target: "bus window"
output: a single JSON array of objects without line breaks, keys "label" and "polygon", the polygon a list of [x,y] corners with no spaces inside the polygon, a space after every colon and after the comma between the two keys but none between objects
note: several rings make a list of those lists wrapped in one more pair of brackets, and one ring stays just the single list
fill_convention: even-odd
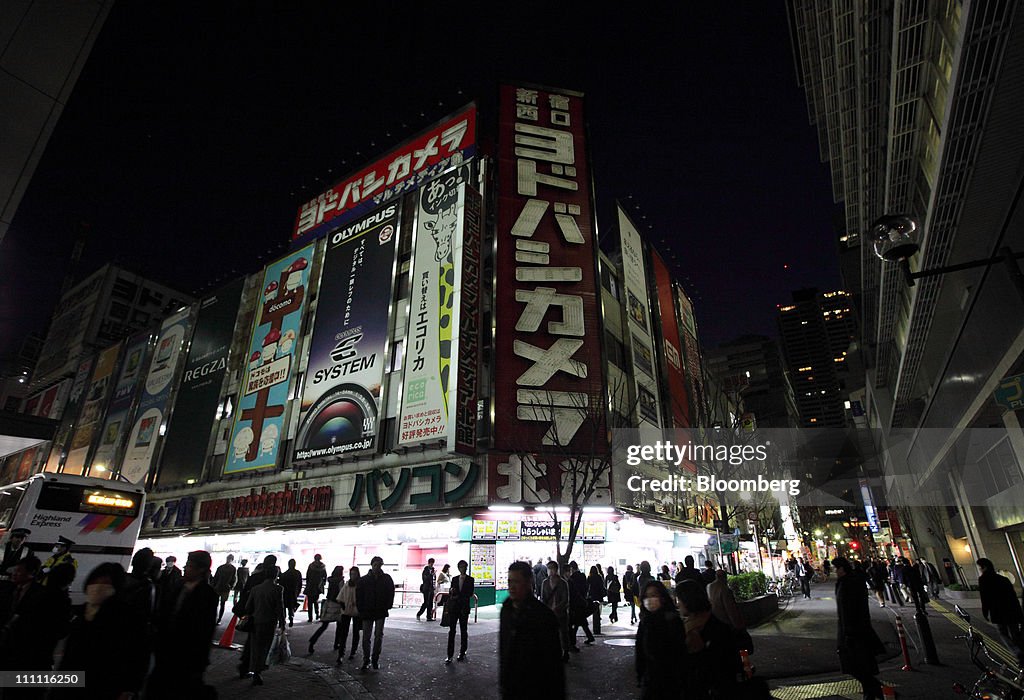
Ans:
[{"label": "bus window", "polygon": [[19,488],[11,486],[0,490],[0,530],[6,530],[10,528],[10,523],[25,492],[24,487]]}]

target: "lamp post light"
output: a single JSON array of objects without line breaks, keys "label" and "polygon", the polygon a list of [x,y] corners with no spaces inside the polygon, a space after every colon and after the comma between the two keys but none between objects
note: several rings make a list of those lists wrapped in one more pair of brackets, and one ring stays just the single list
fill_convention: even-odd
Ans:
[{"label": "lamp post light", "polygon": [[1024,258],[1024,253],[1015,253],[1008,247],[1000,247],[998,256],[912,272],[908,261],[920,248],[917,238],[921,229],[920,225],[913,217],[902,214],[882,216],[872,224],[870,234],[876,256],[885,262],[896,262],[903,272],[905,281],[908,286],[914,286],[918,279],[943,275],[952,272],[991,266],[999,263],[1003,263],[1023,302],[1024,300],[1024,276],[1017,261]]}]

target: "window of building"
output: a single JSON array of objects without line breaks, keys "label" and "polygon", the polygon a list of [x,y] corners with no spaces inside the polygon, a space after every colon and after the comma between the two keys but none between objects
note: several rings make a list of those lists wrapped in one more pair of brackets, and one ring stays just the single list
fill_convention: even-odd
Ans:
[{"label": "window of building", "polygon": [[113,297],[130,301],[134,300],[139,286],[125,279],[116,278],[112,287],[111,294]]},{"label": "window of building", "polygon": [[109,313],[111,317],[121,319],[126,319],[129,312],[129,307],[123,303],[112,301],[110,305]]}]

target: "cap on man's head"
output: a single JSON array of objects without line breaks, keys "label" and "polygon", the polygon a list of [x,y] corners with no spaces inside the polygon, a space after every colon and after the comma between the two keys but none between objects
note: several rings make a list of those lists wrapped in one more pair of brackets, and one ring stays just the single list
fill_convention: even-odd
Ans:
[{"label": "cap on man's head", "polygon": [[15,537],[27,537],[31,534],[29,529],[23,528],[16,528],[11,531],[11,535]]},{"label": "cap on man's head", "polygon": [[62,545],[69,548],[75,544],[75,542],[63,536],[58,536],[57,540],[57,544]]}]

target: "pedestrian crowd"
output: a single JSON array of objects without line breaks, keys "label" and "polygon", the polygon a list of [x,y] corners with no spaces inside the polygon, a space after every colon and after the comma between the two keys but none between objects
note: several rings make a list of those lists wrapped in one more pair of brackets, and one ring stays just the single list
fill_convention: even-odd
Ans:
[{"label": "pedestrian crowd", "polygon": [[889,559],[877,558],[862,563],[858,561],[856,565],[865,573],[868,585],[874,594],[880,607],[884,607],[888,604],[902,607],[908,601],[912,602],[916,609],[923,610],[930,597],[938,597],[943,587],[943,581],[935,565],[923,559],[919,559],[912,564],[907,557],[893,557]]},{"label": "pedestrian crowd", "polygon": [[[114,562],[102,563],[84,575],[85,602],[73,606],[69,590],[80,573],[73,551],[76,543],[61,536],[45,562],[34,556],[25,543],[29,532],[21,527],[11,533],[0,568],[0,670],[19,673],[84,672],[85,692],[80,688],[51,691],[49,697],[88,697],[100,700],[143,696],[156,699],[184,696],[200,699],[217,696],[213,688],[204,683],[203,675],[209,663],[209,653],[216,622],[218,594],[209,583],[212,563],[209,552],[190,551],[182,570],[172,555],[164,561],[144,547],[132,557],[130,572]],[[46,688],[17,689],[18,697],[44,698]],[[64,648],[54,669],[56,652],[62,641]]]}]

